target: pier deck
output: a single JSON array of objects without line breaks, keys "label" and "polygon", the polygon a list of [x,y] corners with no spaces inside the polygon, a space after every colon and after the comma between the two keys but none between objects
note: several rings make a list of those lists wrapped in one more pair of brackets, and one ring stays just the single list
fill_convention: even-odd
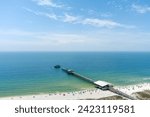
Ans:
[{"label": "pier deck", "polygon": [[81,79],[93,84],[93,86],[94,84],[96,88],[103,90],[107,90],[119,95],[128,99],[135,100],[136,100],[136,99],[125,93],[114,88],[113,89],[113,85],[104,81],[96,81],[96,82],[89,78],[79,74],[80,73],[77,73],[70,69],[62,68],[62,70],[68,74],[76,77],[81,78]]}]

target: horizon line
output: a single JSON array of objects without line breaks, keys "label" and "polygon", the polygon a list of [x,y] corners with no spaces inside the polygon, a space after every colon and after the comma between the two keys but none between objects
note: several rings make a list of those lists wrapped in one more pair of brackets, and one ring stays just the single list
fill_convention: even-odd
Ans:
[{"label": "horizon line", "polygon": [[36,53],[40,52],[44,52],[42,53],[47,52],[57,52],[55,53],[60,52],[74,52],[72,53],[79,52],[117,52],[115,53],[120,52],[126,52],[130,53],[131,52],[131,53],[135,52],[136,54],[136,52],[145,53],[145,52],[149,53],[150,51],[1,51],[0,52],[1,53],[7,52],[6,53],[8,52],[9,53],[19,52],[17,53],[22,52],[26,52],[30,53],[31,52],[36,52],[34,53],[38,52]]}]

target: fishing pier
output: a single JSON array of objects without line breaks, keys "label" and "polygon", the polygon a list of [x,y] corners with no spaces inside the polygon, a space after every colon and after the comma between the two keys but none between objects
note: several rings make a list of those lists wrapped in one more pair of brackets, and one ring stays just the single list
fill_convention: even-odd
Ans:
[{"label": "fishing pier", "polygon": [[74,71],[70,69],[62,68],[60,67],[62,66],[57,65],[53,67],[57,69],[61,68],[62,70],[63,71],[69,75],[71,75],[75,77],[77,77],[83,80],[85,80],[85,81],[90,83],[94,85],[96,89],[97,88],[100,89],[104,91],[106,90],[112,92],[121,96],[128,99],[132,100],[136,100],[136,99],[129,95],[121,91],[119,91],[119,90],[114,88],[112,84],[104,81],[100,81],[99,79],[99,81],[95,81],[89,78],[79,74],[80,73],[77,73]]}]

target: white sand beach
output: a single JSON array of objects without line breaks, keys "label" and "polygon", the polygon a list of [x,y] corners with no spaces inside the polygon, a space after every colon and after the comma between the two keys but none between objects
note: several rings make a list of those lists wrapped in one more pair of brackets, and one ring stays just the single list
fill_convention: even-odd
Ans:
[{"label": "white sand beach", "polygon": [[121,91],[130,95],[133,93],[142,91],[146,90],[150,90],[150,83],[143,83],[145,84],[140,84],[134,85],[124,86],[116,87],[117,89]]},{"label": "white sand beach", "polygon": [[[89,90],[85,90],[73,92],[56,93],[44,94],[32,95],[22,96],[18,96],[6,97],[0,98],[0,100],[69,100],[86,99],[97,99],[113,96],[117,95],[109,91],[103,91],[99,89],[87,89]],[[148,90],[150,90],[150,83],[143,83],[145,84],[140,84],[127,86],[123,86],[113,87],[127,94],[131,95],[132,93]]]}]

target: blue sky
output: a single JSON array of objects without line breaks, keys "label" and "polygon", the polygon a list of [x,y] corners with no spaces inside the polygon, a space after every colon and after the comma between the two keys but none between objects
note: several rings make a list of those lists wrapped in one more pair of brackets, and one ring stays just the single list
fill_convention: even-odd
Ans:
[{"label": "blue sky", "polygon": [[150,0],[1,0],[0,9],[0,51],[150,51]]}]

